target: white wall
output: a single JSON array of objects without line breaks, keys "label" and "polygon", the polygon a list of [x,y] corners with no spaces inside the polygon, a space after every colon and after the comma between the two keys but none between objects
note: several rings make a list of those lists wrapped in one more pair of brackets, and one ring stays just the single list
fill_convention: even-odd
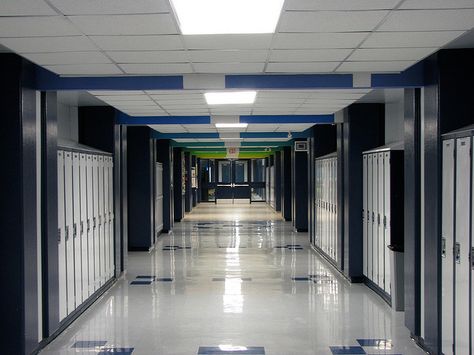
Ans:
[{"label": "white wall", "polygon": [[58,138],[78,142],[78,110],[77,106],[70,106],[60,102],[58,102],[57,116],[58,118]]},{"label": "white wall", "polygon": [[395,142],[404,141],[404,102],[402,98],[400,101],[394,102],[386,103],[385,108],[385,142],[386,144]]}]

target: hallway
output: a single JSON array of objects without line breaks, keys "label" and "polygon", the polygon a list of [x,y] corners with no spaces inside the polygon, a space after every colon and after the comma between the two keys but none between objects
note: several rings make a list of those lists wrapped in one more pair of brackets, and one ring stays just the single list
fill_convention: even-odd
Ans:
[{"label": "hallway", "polygon": [[[293,233],[291,223],[281,221],[267,204],[229,205],[200,204],[182,223],[177,224],[171,234],[161,236],[152,252],[129,252],[128,272],[68,329],[47,347],[40,354],[104,354],[108,353],[142,355],[157,354],[225,354],[229,353],[285,355],[292,354],[399,354],[412,355],[424,353],[410,340],[408,331],[403,324],[403,313],[396,313],[367,287],[361,284],[350,284],[332,271],[309,246],[307,233]],[[369,339],[377,341],[364,341],[368,346],[360,348],[357,339]]]}]

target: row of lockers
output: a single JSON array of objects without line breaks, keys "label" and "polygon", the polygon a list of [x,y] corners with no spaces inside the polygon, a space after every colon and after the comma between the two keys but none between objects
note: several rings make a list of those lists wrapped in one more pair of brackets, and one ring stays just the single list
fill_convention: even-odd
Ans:
[{"label": "row of lockers", "polygon": [[315,224],[314,229],[315,233],[314,244],[318,247],[332,259],[337,262],[338,261],[337,222],[338,209],[337,202],[337,157],[334,156],[330,157],[324,157],[316,159],[315,166]]},{"label": "row of lockers", "polygon": [[77,308],[114,275],[114,220],[113,181],[113,158],[107,155],[84,153],[59,149],[58,154],[58,247],[59,307],[60,321]]},{"label": "row of lockers", "polygon": [[442,294],[442,352],[446,355],[465,355],[474,354],[474,309],[474,294],[472,290],[474,279],[474,239],[472,234],[474,230],[474,211],[473,207],[474,199],[472,192],[474,181],[473,169],[474,165],[472,152],[473,142],[472,135],[474,128],[466,132],[468,136],[454,137],[448,134],[443,142],[442,183],[442,238],[441,242]]},{"label": "row of lockers", "polygon": [[385,150],[363,154],[363,209],[362,213],[363,235],[363,274],[388,295],[391,295],[391,273],[390,244],[393,248],[400,247],[404,244],[399,239],[403,238],[403,231],[396,229],[403,225],[403,216],[403,186],[403,151],[397,150]]}]

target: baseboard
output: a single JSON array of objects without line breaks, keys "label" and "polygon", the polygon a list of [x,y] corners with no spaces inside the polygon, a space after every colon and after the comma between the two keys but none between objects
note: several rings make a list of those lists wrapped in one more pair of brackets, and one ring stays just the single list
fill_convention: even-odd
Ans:
[{"label": "baseboard", "polygon": [[152,247],[131,247],[129,246],[128,250],[134,252],[141,251],[145,252],[149,252],[150,251]]},{"label": "baseboard", "polygon": [[390,307],[392,306],[391,301],[391,296],[387,294],[387,293],[371,280],[364,276],[363,278],[363,282],[373,291],[379,295]]},{"label": "baseboard", "polygon": [[300,233],[308,232],[308,229],[306,228],[296,228],[296,230],[299,234]]}]

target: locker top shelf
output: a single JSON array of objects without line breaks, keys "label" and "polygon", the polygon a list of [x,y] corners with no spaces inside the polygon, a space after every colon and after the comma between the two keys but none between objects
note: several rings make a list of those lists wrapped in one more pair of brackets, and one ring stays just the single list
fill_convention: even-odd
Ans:
[{"label": "locker top shelf", "polygon": [[74,141],[62,139],[58,139],[58,149],[60,150],[64,150],[73,151],[81,153],[96,154],[103,155],[112,156],[112,154],[108,152],[102,151],[98,149],[88,146],[80,144]]},{"label": "locker top shelf", "polygon": [[326,155],[314,158],[316,159],[314,160],[321,160],[333,158],[337,158],[337,152],[334,152],[330,153]]},{"label": "locker top shelf", "polygon": [[460,138],[464,137],[473,136],[474,134],[474,124],[472,124],[450,132],[443,134],[442,137],[443,140],[447,139]]},{"label": "locker top shelf", "polygon": [[374,148],[370,150],[365,151],[361,154],[365,154],[378,153],[388,151],[403,151],[404,149],[404,142],[393,142],[395,143],[390,143],[386,145]]}]

